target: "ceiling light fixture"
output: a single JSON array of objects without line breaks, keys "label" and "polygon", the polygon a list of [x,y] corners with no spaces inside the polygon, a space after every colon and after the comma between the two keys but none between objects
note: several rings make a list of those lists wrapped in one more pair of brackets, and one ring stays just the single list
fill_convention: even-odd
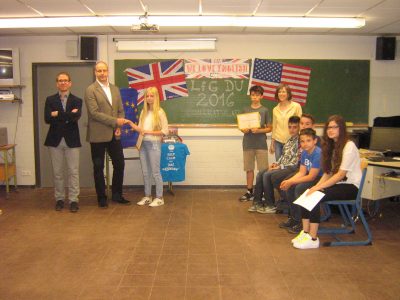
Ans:
[{"label": "ceiling light fixture", "polygon": [[[233,27],[280,27],[284,28],[289,27],[312,28],[359,28],[365,26],[365,19],[361,18],[328,18],[306,17],[258,17],[254,16],[250,17],[226,16],[147,16],[148,24],[155,24],[161,27],[191,27],[195,26],[210,27]],[[66,27],[82,27],[105,26],[125,26],[130,27],[135,24],[142,24],[142,16],[92,16],[90,17],[57,17],[35,18],[14,18],[0,19],[0,28],[43,28]]]},{"label": "ceiling light fixture", "polygon": [[113,42],[116,42],[117,52],[143,52],[186,51],[216,51],[216,38],[198,38],[176,39],[141,39],[119,38],[114,38]]}]

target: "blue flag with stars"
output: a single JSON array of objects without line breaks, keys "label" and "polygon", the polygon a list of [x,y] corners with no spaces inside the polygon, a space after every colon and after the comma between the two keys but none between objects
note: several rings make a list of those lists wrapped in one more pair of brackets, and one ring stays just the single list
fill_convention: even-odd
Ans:
[{"label": "blue flag with stars", "polygon": [[[138,124],[138,116],[137,101],[138,93],[136,89],[128,88],[121,88],[120,91],[123,105],[125,114],[125,118],[131,120],[133,123]],[[121,139],[122,147],[125,148],[130,147],[134,147],[136,144],[138,136],[138,132],[133,130],[127,123],[121,129]]]}]

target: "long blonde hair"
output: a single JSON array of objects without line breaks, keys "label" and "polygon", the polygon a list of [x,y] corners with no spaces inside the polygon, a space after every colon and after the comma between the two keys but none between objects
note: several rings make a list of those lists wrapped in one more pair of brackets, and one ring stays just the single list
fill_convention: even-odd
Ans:
[{"label": "long blonde hair", "polygon": [[162,127],[161,124],[159,113],[160,111],[164,111],[160,107],[160,101],[158,89],[155,87],[150,87],[146,89],[144,96],[144,103],[142,111],[140,115],[140,123],[142,124],[144,123],[144,119],[147,115],[149,110],[149,105],[147,102],[147,94],[150,94],[149,93],[154,95],[154,101],[153,105],[152,118],[153,130],[156,131],[161,130]]}]

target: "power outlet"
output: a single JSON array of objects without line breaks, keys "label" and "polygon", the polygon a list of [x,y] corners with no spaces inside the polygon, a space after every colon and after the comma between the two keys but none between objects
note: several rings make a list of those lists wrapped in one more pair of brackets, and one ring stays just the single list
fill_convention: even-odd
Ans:
[{"label": "power outlet", "polygon": [[31,176],[32,174],[30,170],[22,170],[21,172],[22,176]]}]

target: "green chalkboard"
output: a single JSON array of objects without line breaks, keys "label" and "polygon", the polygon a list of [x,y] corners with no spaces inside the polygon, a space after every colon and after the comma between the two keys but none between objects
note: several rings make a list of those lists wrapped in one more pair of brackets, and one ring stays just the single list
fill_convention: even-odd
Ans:
[{"label": "green chalkboard", "polygon": [[[349,122],[358,123],[368,123],[369,93],[369,82],[370,64],[368,60],[308,60],[280,59],[275,61],[310,67],[311,73],[307,102],[303,107],[303,112],[309,113],[315,116],[317,123],[323,123],[331,114],[340,114]],[[245,106],[251,105],[247,93],[249,79],[216,79],[202,78],[200,79],[186,79],[189,96],[164,101],[161,105],[166,112],[170,124],[236,124],[236,114],[241,112]],[[120,87],[128,87],[128,81],[124,72],[126,68],[149,64],[157,60],[115,60],[115,84]],[[271,115],[273,107],[278,103],[263,99],[262,104],[268,108]]]}]

